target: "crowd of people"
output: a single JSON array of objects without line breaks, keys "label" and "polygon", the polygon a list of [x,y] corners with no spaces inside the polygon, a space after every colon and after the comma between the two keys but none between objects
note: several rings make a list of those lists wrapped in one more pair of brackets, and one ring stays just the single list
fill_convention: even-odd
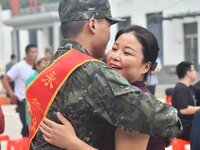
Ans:
[{"label": "crowd of people", "polygon": [[[200,88],[199,84],[191,85],[197,79],[195,66],[190,62],[183,61],[176,66],[176,72],[179,80],[173,91],[172,102],[172,106],[159,101],[155,96],[156,86],[158,82],[157,74],[161,71],[162,67],[160,59],[158,58],[159,50],[159,46],[155,37],[152,32],[141,26],[133,25],[124,28],[118,31],[111,49],[107,55],[106,63],[100,61],[104,56],[105,49],[110,37],[110,26],[124,20],[119,18],[114,18],[111,14],[109,0],[91,0],[87,1],[61,0],[58,10],[61,24],[61,31],[64,38],[55,54],[48,47],[45,51],[44,57],[38,59],[38,49],[36,44],[28,44],[25,49],[25,58],[17,63],[14,55],[11,56],[11,61],[6,66],[6,72],[2,78],[2,82],[11,102],[17,104],[20,119],[23,125],[21,133],[23,137],[29,137],[30,140],[29,145],[30,149],[37,150],[42,149],[93,150],[97,149],[104,150],[130,150],[135,148],[141,150],[163,150],[171,144],[176,137],[191,142],[192,150],[197,150],[198,144],[197,135],[199,117],[194,115],[200,107]],[[4,116],[0,106],[0,133],[4,132]],[[11,81],[15,83],[13,88],[12,86]]]},{"label": "crowd of people", "polygon": [[[7,64],[6,65],[6,72],[3,76],[2,79],[2,83],[6,91],[10,101],[10,103],[14,104],[18,104],[16,110],[19,114],[20,119],[22,124],[22,129],[21,133],[23,137],[28,137],[29,135],[29,125],[26,123],[28,118],[26,106],[25,89],[25,83],[29,81],[32,76],[36,74],[36,71],[40,72],[46,63],[46,60],[45,55],[41,59],[37,60],[38,54],[38,50],[37,45],[33,44],[30,44],[26,46],[25,51],[26,57],[25,55],[24,59],[18,62],[16,61],[16,57],[13,53],[11,56],[11,61]],[[50,52],[50,49],[47,53],[46,51],[45,54],[48,53]],[[49,60],[49,55],[48,58]]]}]

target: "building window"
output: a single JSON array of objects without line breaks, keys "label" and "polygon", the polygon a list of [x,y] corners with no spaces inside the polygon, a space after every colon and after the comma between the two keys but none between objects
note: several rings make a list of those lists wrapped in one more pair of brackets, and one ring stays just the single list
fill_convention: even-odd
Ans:
[{"label": "building window", "polygon": [[121,29],[131,25],[131,18],[129,17],[124,17],[122,18],[126,20],[121,22],[120,22],[116,25],[118,25],[118,31]]},{"label": "building window", "polygon": [[32,44],[36,44],[37,46],[37,30],[36,29],[33,29],[29,30],[29,42]]},{"label": "building window", "polygon": [[162,21],[162,12],[157,12],[159,13],[155,12],[157,13],[152,13],[146,14],[147,24],[147,29],[153,33],[156,38],[157,39],[160,50],[159,55],[161,62],[163,62],[163,36]]},{"label": "building window", "polygon": [[54,38],[53,31],[53,27],[49,27],[49,46],[53,48],[53,36]]},{"label": "building window", "polygon": [[63,40],[63,36],[61,30],[61,26],[59,26],[59,38],[60,40],[59,41]]},{"label": "building window", "polygon": [[198,44],[197,40],[198,42],[197,27],[197,23],[187,23],[189,24],[184,24],[184,38],[185,54],[185,60],[188,61],[193,62],[195,65],[196,69],[199,69],[198,60]]}]

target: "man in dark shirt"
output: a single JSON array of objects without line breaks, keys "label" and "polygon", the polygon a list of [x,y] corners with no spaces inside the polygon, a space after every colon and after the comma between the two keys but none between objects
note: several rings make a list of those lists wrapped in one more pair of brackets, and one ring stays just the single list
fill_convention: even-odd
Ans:
[{"label": "man in dark shirt", "polygon": [[194,115],[196,111],[200,108],[198,105],[197,107],[197,100],[194,92],[192,86],[191,88],[191,84],[195,79],[196,81],[197,74],[196,76],[196,71],[193,64],[190,62],[181,62],[176,68],[176,72],[179,79],[179,81],[176,85],[174,89],[174,91],[172,99],[172,104],[178,111],[178,115],[180,118],[182,122],[183,126],[183,131],[181,135],[177,137],[179,138],[190,141],[189,140],[190,132]]}]

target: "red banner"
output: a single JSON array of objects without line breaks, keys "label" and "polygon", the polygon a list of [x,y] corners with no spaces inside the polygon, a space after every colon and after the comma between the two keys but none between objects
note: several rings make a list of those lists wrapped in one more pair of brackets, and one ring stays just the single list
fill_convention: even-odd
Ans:
[{"label": "red banner", "polygon": [[38,1],[36,0],[29,0],[29,8],[32,9],[36,10],[38,6]]},{"label": "red banner", "polygon": [[19,0],[11,0],[10,3],[11,9],[13,14],[17,14],[19,11]]}]

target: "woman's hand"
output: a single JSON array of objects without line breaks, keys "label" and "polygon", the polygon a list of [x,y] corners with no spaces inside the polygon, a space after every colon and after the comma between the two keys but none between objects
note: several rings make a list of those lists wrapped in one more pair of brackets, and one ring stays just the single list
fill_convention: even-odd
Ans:
[{"label": "woman's hand", "polygon": [[58,111],[57,116],[58,120],[59,119],[62,124],[59,124],[52,121],[47,118],[44,118],[43,122],[41,123],[40,130],[43,134],[45,141],[60,148],[70,150],[97,150],[81,140],[77,137],[74,129],[71,123],[62,115]]}]

